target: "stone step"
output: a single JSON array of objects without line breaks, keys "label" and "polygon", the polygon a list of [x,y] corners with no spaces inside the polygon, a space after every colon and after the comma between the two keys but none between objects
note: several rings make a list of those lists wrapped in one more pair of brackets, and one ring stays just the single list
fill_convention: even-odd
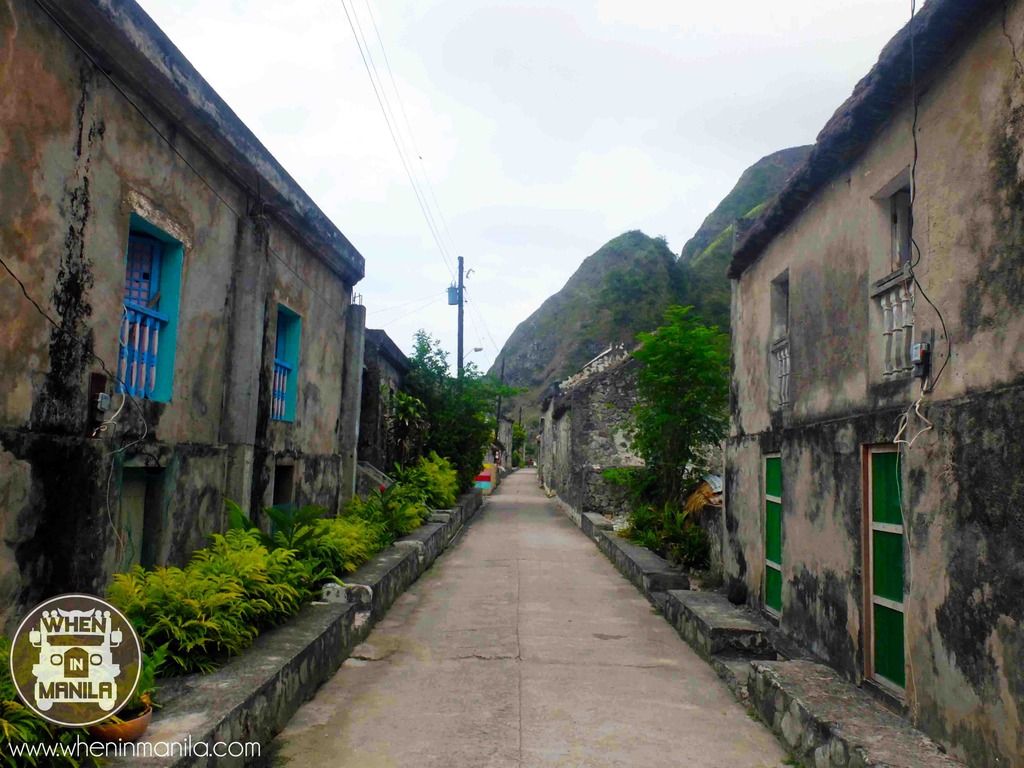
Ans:
[{"label": "stone step", "polygon": [[580,527],[585,534],[592,539],[596,540],[599,531],[613,529],[613,525],[612,521],[597,513],[582,513],[580,521]]},{"label": "stone step", "polygon": [[633,544],[610,530],[600,530],[596,532],[595,539],[600,549],[627,578],[650,600],[652,593],[673,590],[684,590],[689,588],[688,576],[659,556],[647,549]]},{"label": "stone step", "polygon": [[665,607],[665,617],[702,658],[709,661],[716,656],[752,659],[773,659],[777,656],[771,639],[772,627],[764,620],[744,609],[733,605],[722,595],[716,592],[702,592],[669,590]]},{"label": "stone step", "polygon": [[726,685],[739,702],[745,705],[749,704],[748,684],[750,668],[750,660],[724,657],[713,657],[710,662],[711,666],[719,677]]},{"label": "stone step", "polygon": [[943,752],[937,744],[861,689],[842,678],[832,668],[810,661],[751,661],[748,686],[752,707],[803,765],[821,768],[962,768],[962,764]]}]

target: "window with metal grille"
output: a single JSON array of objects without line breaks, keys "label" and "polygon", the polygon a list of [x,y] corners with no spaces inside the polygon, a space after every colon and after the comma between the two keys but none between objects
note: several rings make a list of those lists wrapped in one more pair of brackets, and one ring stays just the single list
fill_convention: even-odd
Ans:
[{"label": "window with metal grille", "polygon": [[769,392],[769,404],[772,409],[780,409],[791,405],[790,389],[791,371],[791,348],[789,336],[789,314],[790,284],[788,268],[772,281],[770,302],[771,316],[771,340],[769,366],[770,377]]},{"label": "window with metal grille", "polygon": [[276,333],[272,380],[272,406],[271,415],[273,420],[294,422],[296,407],[300,342],[301,338],[301,317],[282,305],[278,305]]},{"label": "window with metal grille", "polygon": [[176,337],[176,325],[183,249],[180,243],[133,213],[125,261],[125,276],[121,322],[119,326],[119,350],[116,388],[118,392],[126,393],[134,397],[166,402],[171,399]]}]

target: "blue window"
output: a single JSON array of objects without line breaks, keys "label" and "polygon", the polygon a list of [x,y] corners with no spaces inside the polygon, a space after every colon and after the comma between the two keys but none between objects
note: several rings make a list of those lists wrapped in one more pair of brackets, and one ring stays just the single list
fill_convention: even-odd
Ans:
[{"label": "blue window", "polygon": [[177,322],[183,255],[182,243],[132,213],[125,264],[125,277],[122,314],[119,330],[119,351],[116,390],[135,397],[167,402],[171,401],[176,344]]},{"label": "blue window", "polygon": [[282,305],[278,305],[277,318],[277,329],[272,384],[272,419],[282,421],[294,421],[296,408],[299,356],[301,333],[301,317]]}]

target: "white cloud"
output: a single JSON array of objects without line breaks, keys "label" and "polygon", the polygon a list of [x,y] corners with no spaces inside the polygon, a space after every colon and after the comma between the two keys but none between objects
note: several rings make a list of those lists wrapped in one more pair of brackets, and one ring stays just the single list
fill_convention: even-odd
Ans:
[{"label": "white cloud", "polygon": [[[454,246],[472,268],[467,347],[486,347],[471,358],[487,366],[508,334],[606,240],[632,227],[667,236],[676,251],[750,163],[782,147],[809,142],[874,61],[883,43],[905,22],[906,8],[887,0],[781,0],[775,4],[742,0],[716,4],[651,0],[563,0],[556,5],[493,0],[393,1],[372,5],[420,156],[410,158],[414,174],[428,176],[448,222]],[[367,258],[367,278],[355,289],[365,295],[370,326],[382,326],[407,350],[417,327],[425,328],[455,350],[455,312],[443,299],[450,275],[431,236],[394,148],[339,0],[306,0],[300,5],[258,0],[140,0],[147,11]],[[355,7],[388,90],[391,82],[363,0],[348,0]],[[406,137],[405,119],[395,102],[396,128]]]}]

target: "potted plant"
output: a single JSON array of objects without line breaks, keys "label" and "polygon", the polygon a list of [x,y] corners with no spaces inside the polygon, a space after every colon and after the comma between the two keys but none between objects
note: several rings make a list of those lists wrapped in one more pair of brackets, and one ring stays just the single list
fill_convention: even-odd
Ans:
[{"label": "potted plant", "polygon": [[115,715],[103,722],[89,727],[88,731],[93,738],[108,742],[123,742],[136,741],[145,733],[151,721],[153,708],[157,706],[152,699],[156,689],[156,677],[167,655],[167,645],[155,649],[152,653],[143,653],[138,684],[129,702]]}]

